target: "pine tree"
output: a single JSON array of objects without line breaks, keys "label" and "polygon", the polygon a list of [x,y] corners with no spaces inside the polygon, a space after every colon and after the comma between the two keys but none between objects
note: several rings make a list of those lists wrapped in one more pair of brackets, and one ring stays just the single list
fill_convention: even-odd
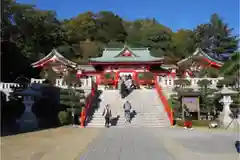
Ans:
[{"label": "pine tree", "polygon": [[225,23],[223,21],[217,14],[213,14],[210,19],[210,21],[208,24],[204,24],[200,25],[195,29],[195,33],[196,45],[209,53],[212,53],[215,58],[218,58],[220,54],[227,53],[225,54],[232,53],[237,50],[238,46],[238,41],[237,36],[233,35],[232,33],[233,29],[231,28]]}]

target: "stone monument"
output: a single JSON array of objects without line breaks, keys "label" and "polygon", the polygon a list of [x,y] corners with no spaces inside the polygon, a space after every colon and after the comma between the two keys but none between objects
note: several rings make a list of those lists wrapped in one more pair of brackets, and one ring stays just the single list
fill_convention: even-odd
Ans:
[{"label": "stone monument", "polygon": [[230,123],[232,124],[228,127],[232,128],[234,127],[234,123],[231,123],[233,119],[231,118],[230,114],[232,113],[230,109],[230,104],[234,101],[231,99],[231,95],[237,94],[239,92],[235,91],[229,89],[225,86],[223,86],[223,88],[215,94],[219,94],[223,96],[222,97],[219,102],[223,104],[223,109],[221,113],[220,114],[220,122],[222,126],[227,127]]},{"label": "stone monument", "polygon": [[24,112],[18,120],[17,122],[19,123],[20,129],[22,131],[30,131],[35,129],[38,128],[38,121],[35,115],[32,111],[32,107],[35,102],[34,98],[41,95],[41,93],[32,89],[30,87],[18,93],[21,96],[23,96],[23,104],[25,105],[25,109]]}]

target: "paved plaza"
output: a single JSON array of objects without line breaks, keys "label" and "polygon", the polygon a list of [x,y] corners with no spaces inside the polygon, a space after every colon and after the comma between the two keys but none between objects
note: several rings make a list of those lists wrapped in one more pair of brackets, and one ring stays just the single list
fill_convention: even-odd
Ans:
[{"label": "paved plaza", "polygon": [[234,142],[238,137],[240,135],[233,131],[215,130],[215,131],[196,129],[190,131],[179,128],[117,128],[101,129],[91,128],[83,129],[67,127],[63,127],[55,129],[47,130],[7,137],[3,137],[1,143],[1,158],[4,160],[50,160],[103,160],[155,160],[207,160],[237,160],[239,158],[234,147]]}]

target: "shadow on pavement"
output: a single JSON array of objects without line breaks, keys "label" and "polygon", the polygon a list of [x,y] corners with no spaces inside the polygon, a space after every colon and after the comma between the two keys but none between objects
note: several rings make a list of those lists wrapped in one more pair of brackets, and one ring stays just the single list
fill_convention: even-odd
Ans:
[{"label": "shadow on pavement", "polygon": [[116,126],[120,117],[119,115],[111,119],[111,126]]},{"label": "shadow on pavement", "polygon": [[235,147],[238,153],[240,153],[240,141],[236,141],[235,143]]}]

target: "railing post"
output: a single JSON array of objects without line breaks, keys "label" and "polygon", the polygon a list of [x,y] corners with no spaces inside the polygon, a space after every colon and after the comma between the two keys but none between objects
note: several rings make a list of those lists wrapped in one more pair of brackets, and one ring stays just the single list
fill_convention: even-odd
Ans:
[{"label": "railing post", "polygon": [[85,126],[86,112],[86,110],[84,106],[81,112],[81,128],[84,128]]}]

